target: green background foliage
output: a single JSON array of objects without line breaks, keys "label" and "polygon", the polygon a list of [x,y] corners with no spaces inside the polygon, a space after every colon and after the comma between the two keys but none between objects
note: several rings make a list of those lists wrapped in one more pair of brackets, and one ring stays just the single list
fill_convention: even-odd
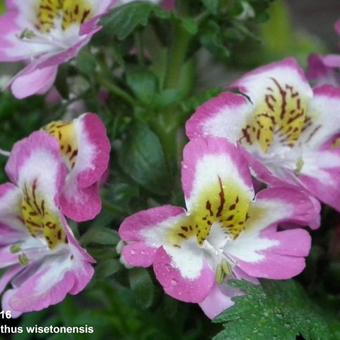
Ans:
[{"label": "green background foliage", "polygon": [[[183,205],[179,173],[182,149],[185,144],[184,125],[197,106],[218,94],[235,76],[253,67],[291,55],[296,57],[305,65],[309,53],[327,51],[322,43],[307,34],[292,28],[292,20],[284,1],[260,0],[179,0],[176,12],[167,12],[149,3],[133,3],[115,10],[103,20],[103,28],[73,62],[62,67],[55,86],[65,99],[55,105],[47,102],[45,97],[36,97],[22,101],[15,100],[7,90],[0,93],[0,147],[9,150],[16,141],[49,122],[65,115],[72,117],[80,100],[89,111],[98,113],[105,123],[113,148],[109,177],[102,190],[103,212],[92,222],[71,225],[81,243],[97,260],[95,277],[85,291],[75,297],[69,297],[62,303],[41,312],[28,314],[7,324],[18,325],[95,326],[95,332],[90,339],[209,339],[288,339],[340,339],[339,309],[340,305],[340,254],[334,245],[337,215],[331,209],[323,209],[323,227],[313,234],[313,247],[306,271],[296,281],[278,282],[263,281],[259,287],[236,281],[234,285],[249,294],[235,299],[235,306],[228,310],[213,323],[205,317],[197,306],[178,302],[163,294],[151,271],[140,269],[126,270],[120,262],[116,247],[119,241],[117,230],[123,218],[139,210],[167,203]],[[84,339],[84,335],[56,335],[52,336],[23,334],[12,337],[17,340],[42,339]],[[0,65],[0,75],[14,75],[18,65]],[[7,181],[5,174],[1,169],[0,175],[1,182]],[[2,170],[6,159],[1,157],[0,164]],[[0,0],[0,12],[4,10],[4,2]]]}]

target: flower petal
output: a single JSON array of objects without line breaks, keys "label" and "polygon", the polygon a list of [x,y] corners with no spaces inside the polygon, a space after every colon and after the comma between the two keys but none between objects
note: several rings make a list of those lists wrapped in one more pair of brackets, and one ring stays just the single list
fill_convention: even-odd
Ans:
[{"label": "flower petal", "polygon": [[312,114],[313,125],[304,131],[302,137],[304,142],[309,149],[317,149],[319,148],[330,139],[340,132],[340,89],[329,85],[324,85],[314,89],[314,97],[310,105],[311,105],[310,110]]},{"label": "flower petal", "polygon": [[339,55],[331,54],[323,57],[323,62],[324,62],[326,66],[330,67],[339,68],[340,66],[340,57]]},{"label": "flower petal", "polygon": [[323,202],[340,211],[340,185],[339,187],[340,179],[340,150],[336,152],[329,150],[314,152],[314,157],[306,159],[302,174],[298,178],[307,190],[313,195]]},{"label": "flower petal", "polygon": [[101,179],[108,167],[111,145],[107,136],[106,127],[98,116],[92,113],[83,114],[78,120],[75,121],[78,138],[79,147],[76,165],[74,170],[77,176],[79,186],[84,188],[96,183]]},{"label": "flower petal", "polygon": [[335,71],[335,68],[330,67],[325,64],[322,56],[314,54],[309,57],[308,62],[308,69],[306,73],[308,80],[315,86],[319,86],[327,84],[335,86],[339,85],[339,80]]},{"label": "flower petal", "polygon": [[184,209],[168,205],[139,212],[125,219],[119,229],[119,234],[123,241],[129,242],[129,244],[124,247],[122,251],[123,262],[131,266],[137,266],[148,267],[153,263],[156,250],[164,244],[169,243],[169,231],[177,225],[182,220],[188,218]]},{"label": "flower petal", "polygon": [[238,148],[221,138],[210,138],[208,139],[195,139],[188,143],[184,150],[182,169],[182,184],[188,210],[190,212],[194,211],[197,207],[201,205],[202,197],[205,198],[207,192],[211,191],[211,188],[217,186],[222,183],[228,192],[228,185],[232,184],[250,200],[253,198],[253,187],[248,167],[246,162]]},{"label": "flower petal", "polygon": [[198,276],[194,279],[183,278],[178,268],[175,267],[172,259],[163,248],[160,248],[156,254],[153,266],[157,278],[163,287],[166,293],[172,297],[181,301],[195,303],[202,302],[208,295],[214,284],[215,276],[212,270],[205,264],[203,264]]},{"label": "flower petal", "polygon": [[309,253],[311,245],[311,238],[308,232],[302,229],[295,229],[278,232],[276,227],[274,226],[262,232],[261,237],[275,241],[275,245],[266,250],[262,251],[263,259],[255,262],[238,261],[238,266],[249,275],[262,278],[279,279],[289,279],[301,273],[305,267],[305,258]]},{"label": "flower petal", "polygon": [[8,183],[0,185],[0,230],[1,238],[0,244],[10,241],[15,235],[23,233],[24,231],[22,222],[20,220],[20,206],[22,198],[22,194],[19,188],[11,183]]},{"label": "flower petal", "polygon": [[227,287],[220,287],[216,283],[209,293],[209,295],[201,302],[199,304],[204,313],[211,319],[213,319],[227,309],[231,307],[234,303],[231,297],[239,295],[237,290],[230,287],[226,288]]},{"label": "flower petal", "polygon": [[275,80],[279,83],[283,83],[288,84],[305,97],[312,98],[313,92],[306,78],[302,69],[294,58],[287,58],[287,59],[264,66],[258,68],[248,73],[235,83],[233,86],[239,89],[248,95],[253,103],[257,105],[265,101],[266,92],[268,87],[273,85],[273,80]]},{"label": "flower petal", "polygon": [[319,202],[302,190],[297,187],[277,187],[263,190],[256,195],[256,206],[262,208],[267,206],[270,217],[270,222],[266,223],[266,227],[272,223],[278,223],[282,221],[289,221],[300,225],[309,226],[314,229],[317,229],[320,225],[320,215],[321,207]]},{"label": "flower petal", "polygon": [[208,136],[229,138],[227,139],[232,142],[237,142],[241,135],[241,131],[252,112],[253,106],[245,96],[231,93],[223,93],[218,96],[210,100],[198,108],[198,109],[190,119],[186,122],[186,133],[189,139]]},{"label": "flower petal", "polygon": [[6,166],[6,170],[8,174],[21,191],[22,197],[19,216],[24,222],[30,234],[34,237],[39,236],[44,236],[51,250],[61,245],[64,244],[66,236],[62,223],[59,205],[59,194],[64,185],[67,170],[59,150],[59,145],[55,139],[44,132],[36,132],[14,145],[13,150]]},{"label": "flower petal", "polygon": [[[122,223],[119,229],[119,234],[122,239],[127,242],[130,241],[141,241],[146,242],[151,246],[157,248],[164,244],[164,232],[166,232],[182,219],[186,217],[185,209],[169,205],[165,205],[165,206],[154,208],[139,212],[126,218]],[[146,234],[150,229],[154,234],[154,239],[150,240]]]},{"label": "flower petal", "polygon": [[[277,225],[285,222],[289,223],[305,225],[309,224],[314,227],[319,226],[319,218],[320,206],[317,201],[303,192],[292,188],[273,188],[264,190],[257,195],[256,200],[249,212],[249,217],[244,232],[227,247],[227,252],[236,259],[237,265],[248,274],[258,278],[263,276],[254,275],[243,267],[243,263],[268,266],[265,264],[267,260],[269,264],[275,266],[272,262],[279,261],[278,256],[286,255],[303,257],[310,248],[310,237],[307,232],[290,230],[291,234],[283,232],[277,232],[274,237],[266,237],[266,229],[274,227],[276,232]],[[301,253],[297,253],[294,244],[288,247],[285,254],[277,250],[287,247],[286,239],[294,233],[301,236]],[[288,267],[285,273],[282,265],[282,275],[287,275],[295,269],[290,266],[296,263],[304,264],[304,259],[285,259]],[[271,258],[272,254],[274,254],[272,261]],[[300,270],[299,265],[296,270]]]},{"label": "flower petal", "polygon": [[11,89],[13,94],[16,98],[21,99],[31,96],[35,94],[44,94],[51,88],[55,81],[57,74],[58,70],[58,66],[49,66],[51,67],[37,68],[30,71],[30,67],[20,72],[13,80],[11,84]]},{"label": "flower petal", "polygon": [[65,298],[68,293],[74,295],[79,293],[89,282],[94,274],[94,270],[91,264],[79,249],[71,242],[69,246],[70,252],[60,252],[58,255],[46,257],[41,264],[34,267],[30,266],[26,269],[30,270],[29,275],[22,276],[22,279],[16,277],[12,282],[13,288],[5,292],[3,296],[2,303],[3,309],[11,311],[13,317],[17,317],[26,312],[38,311],[60,302]]},{"label": "flower petal", "polygon": [[133,242],[133,243],[125,245],[122,251],[122,262],[129,266],[136,267],[142,267],[146,268],[152,265],[154,261],[154,258],[158,248],[148,247],[145,243],[141,242]]},{"label": "flower petal", "polygon": [[78,222],[92,219],[101,211],[101,200],[99,192],[99,183],[107,170],[110,156],[110,142],[107,136],[104,124],[96,114],[88,113],[70,122],[53,122],[44,128],[46,131],[57,139],[69,171],[63,191],[61,202],[64,214]]},{"label": "flower petal", "polygon": [[76,183],[72,183],[72,186],[67,180],[65,185],[64,190],[60,198],[60,202],[62,209],[63,213],[68,217],[78,222],[91,220],[95,218],[100,212],[102,208],[100,193],[99,188],[99,184],[93,184],[92,186],[85,188],[76,187]]},{"label": "flower petal", "polygon": [[[67,170],[59,151],[59,145],[56,140],[44,132],[34,132],[32,135],[16,143],[13,148],[11,155],[6,165],[6,172],[13,182],[23,189],[27,183],[32,183],[38,179],[41,192],[50,202],[54,207],[59,192],[63,187]],[[49,169],[48,173],[45,169]]]}]

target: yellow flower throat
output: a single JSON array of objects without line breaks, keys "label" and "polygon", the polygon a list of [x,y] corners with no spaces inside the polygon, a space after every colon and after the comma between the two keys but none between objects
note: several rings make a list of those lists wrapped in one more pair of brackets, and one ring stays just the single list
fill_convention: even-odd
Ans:
[{"label": "yellow flower throat", "polygon": [[81,25],[93,17],[93,12],[91,7],[89,3],[85,0],[40,0],[37,10],[37,19],[36,28],[40,31],[46,33],[50,32],[55,26],[58,19],[61,21],[61,26],[62,30],[66,30],[75,24]]},{"label": "yellow flower throat", "polygon": [[236,239],[245,228],[246,222],[248,218],[248,213],[250,205],[249,195],[236,184],[232,184],[229,180],[225,182],[229,185],[224,185],[220,177],[218,177],[215,185],[213,185],[203,194],[195,207],[187,218],[176,226],[170,233],[170,242],[176,247],[181,247],[182,242],[190,238],[195,237],[197,241],[198,245],[202,246],[204,242],[209,236],[213,225],[217,223],[229,238]]},{"label": "yellow flower throat", "polygon": [[38,191],[38,183],[36,179],[31,185],[25,185],[23,198],[21,205],[22,217],[25,224],[32,237],[43,236],[46,240],[50,249],[55,249],[58,245],[67,243],[67,239],[65,231],[61,221],[59,215],[51,210],[43,196]]}]

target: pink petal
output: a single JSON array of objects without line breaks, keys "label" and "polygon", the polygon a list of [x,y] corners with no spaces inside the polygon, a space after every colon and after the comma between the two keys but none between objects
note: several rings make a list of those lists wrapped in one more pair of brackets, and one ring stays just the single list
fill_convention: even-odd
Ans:
[{"label": "pink petal", "polygon": [[208,136],[221,137],[227,138],[232,142],[237,142],[241,134],[241,129],[245,126],[247,117],[250,113],[252,109],[252,105],[244,96],[231,93],[223,93],[200,106],[190,119],[186,122],[186,133],[189,138],[190,139]]},{"label": "pink petal", "polygon": [[185,146],[182,165],[182,185],[186,200],[188,211],[200,197],[193,196],[194,190],[198,195],[208,190],[204,183],[206,178],[218,181],[218,177],[223,181],[233,175],[233,180],[237,181],[245,186],[250,194],[253,190],[253,186],[248,166],[246,161],[238,147],[221,138],[208,138],[206,139],[195,139],[191,141]]},{"label": "pink petal", "polygon": [[87,188],[78,188],[68,191],[66,196],[65,191],[60,198],[60,202],[62,209],[63,214],[75,221],[80,222],[92,220],[100,213],[102,208],[100,192],[99,191],[99,184],[95,184]]},{"label": "pink petal", "polygon": [[34,155],[39,155],[41,163],[34,170],[37,178],[38,176],[46,171],[46,166],[50,166],[49,160],[53,161],[53,162],[57,168],[56,170],[57,178],[50,179],[56,182],[57,188],[61,189],[64,183],[67,170],[59,150],[59,145],[57,141],[46,133],[38,131],[28,137],[16,143],[13,148],[5,169],[12,182],[16,184],[19,180],[22,170]]},{"label": "pink petal", "polygon": [[198,303],[203,301],[208,295],[213,287],[215,280],[215,276],[212,270],[206,264],[203,268],[199,277],[191,280],[182,277],[178,269],[173,267],[171,258],[162,247],[156,253],[153,265],[156,276],[167,294],[174,298],[185,302]]},{"label": "pink petal", "polygon": [[311,246],[311,238],[308,232],[302,229],[294,229],[281,231],[277,231],[277,227],[275,226],[263,230],[260,237],[277,241],[278,244],[268,249],[261,252],[264,256],[263,260],[253,263],[255,262],[238,261],[237,266],[243,270],[247,274],[253,277],[275,279],[289,279],[301,273],[305,267],[305,257],[308,256]]},{"label": "pink petal", "polygon": [[199,304],[205,314],[211,319],[213,319],[227,309],[231,307],[234,303],[231,298],[232,297],[239,294],[235,294],[237,291],[233,292],[230,287],[229,290],[230,295],[226,294],[229,292],[224,291],[222,292],[221,288],[216,283],[209,293],[209,295],[201,302]]},{"label": "pink petal", "polygon": [[[96,183],[100,180],[107,169],[110,157],[111,144],[107,136],[106,128],[104,124],[100,118],[96,114],[88,113],[81,117],[84,125],[84,133],[87,135],[88,141],[95,149],[95,156],[92,163],[91,167],[82,170],[78,175],[78,182],[79,186],[84,188]],[[82,139],[80,135],[80,140]]]},{"label": "pink petal", "polygon": [[39,68],[25,72],[25,69],[16,76],[12,82],[11,87],[13,94],[16,98],[21,99],[28,97],[35,94],[45,94],[53,85],[57,75],[58,70],[58,66],[49,66],[51,67]]},{"label": "pink petal", "polygon": [[317,201],[306,192],[296,187],[277,187],[263,190],[258,193],[255,201],[259,203],[267,201],[270,203],[276,203],[279,208],[286,207],[286,214],[281,216],[282,219],[276,222],[277,223],[284,221],[288,221],[302,225],[307,225],[316,230],[320,225],[320,214],[321,206]]},{"label": "pink petal", "polygon": [[132,267],[143,267],[145,268],[150,266],[153,264],[156,252],[157,252],[157,248],[152,248],[147,246],[142,242],[133,242],[133,243],[125,245],[122,251],[122,256],[123,262],[127,264]]},{"label": "pink petal", "polygon": [[143,211],[137,213],[133,215],[126,218],[121,225],[119,229],[119,234],[123,241],[144,241],[144,238],[141,233],[144,230],[153,228],[157,229],[162,227],[162,224],[165,224],[169,219],[178,217],[179,219],[187,214],[183,208],[175,207],[170,205],[166,205],[161,207],[153,208]]}]

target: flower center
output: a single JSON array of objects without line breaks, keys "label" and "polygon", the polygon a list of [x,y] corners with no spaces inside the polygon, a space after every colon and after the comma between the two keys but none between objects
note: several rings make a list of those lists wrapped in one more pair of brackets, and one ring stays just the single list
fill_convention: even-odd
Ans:
[{"label": "flower center", "polygon": [[236,239],[245,228],[245,225],[248,218],[248,212],[250,205],[249,193],[248,193],[236,184],[234,184],[230,181],[226,181],[227,186],[223,184],[221,178],[218,177],[216,184],[211,186],[208,191],[205,192],[193,211],[190,216],[172,230],[170,236],[170,242],[177,247],[181,247],[182,242],[192,237],[196,237],[198,245],[202,247],[209,236],[214,225],[218,225],[224,233],[224,236],[231,239]]},{"label": "flower center", "polygon": [[233,258],[227,253],[227,247],[228,243],[232,242],[233,238],[232,236],[225,234],[219,225],[214,225],[211,232],[210,237],[203,242],[202,248],[208,253],[211,260],[211,264],[215,271],[216,282],[220,284],[224,281],[225,277],[232,275],[233,271],[233,267],[235,266],[235,262]]},{"label": "flower center", "polygon": [[47,202],[42,194],[39,193],[37,180],[35,180],[30,184],[25,184],[23,198],[21,204],[21,208],[23,221],[32,237],[43,237],[47,242],[49,249],[54,249],[59,245],[67,243],[67,238],[59,215],[50,209]]},{"label": "flower center", "polygon": [[40,0],[37,10],[37,21],[35,26],[38,31],[45,33],[47,33],[56,28],[60,28],[65,31],[75,24],[80,25],[84,23],[93,17],[91,5],[85,0]]},{"label": "flower center", "polygon": [[257,144],[262,152],[267,153],[274,144],[278,144],[291,148],[295,146],[303,132],[312,125],[311,118],[307,116],[307,101],[301,95],[292,85],[279,83],[275,78],[271,78],[271,84],[266,88],[264,96],[263,104],[257,106],[254,113],[244,129],[242,129],[242,135],[240,139],[241,143],[250,145]]},{"label": "flower center", "polygon": [[70,169],[73,169],[75,166],[78,154],[78,143],[76,138],[75,127],[73,122],[56,121],[51,123],[44,128],[45,131],[58,140],[60,145],[60,149],[67,164]]}]

